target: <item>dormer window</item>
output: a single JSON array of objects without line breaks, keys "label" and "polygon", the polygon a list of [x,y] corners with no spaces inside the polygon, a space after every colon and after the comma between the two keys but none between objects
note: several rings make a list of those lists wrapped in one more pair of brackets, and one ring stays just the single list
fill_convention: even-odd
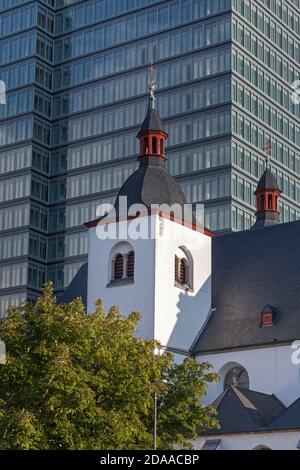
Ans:
[{"label": "dormer window", "polygon": [[261,322],[260,326],[263,327],[272,326],[274,323],[274,311],[271,307],[267,305],[263,310],[261,313]]}]

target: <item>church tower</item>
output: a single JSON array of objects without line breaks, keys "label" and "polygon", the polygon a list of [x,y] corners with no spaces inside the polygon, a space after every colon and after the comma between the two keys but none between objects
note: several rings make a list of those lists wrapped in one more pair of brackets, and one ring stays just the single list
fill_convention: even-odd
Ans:
[{"label": "church tower", "polygon": [[[187,219],[186,214],[191,214],[184,193],[167,169],[165,149],[168,135],[155,106],[154,89],[151,85],[147,113],[137,137],[140,142],[139,167],[121,187],[115,203],[108,215],[86,224],[89,229],[88,281],[87,304],[88,312],[93,313],[96,299],[103,299],[107,309],[116,304],[120,306],[122,313],[127,314],[133,311],[139,311],[142,316],[137,335],[145,338],[158,340],[162,346],[183,352],[189,349],[201,327],[205,322],[211,310],[211,243],[212,233],[198,226],[194,217]],[[103,237],[105,231],[109,236]]]},{"label": "church tower", "polygon": [[165,151],[165,146],[168,135],[165,130],[164,126],[161,120],[155,107],[155,99],[154,91],[151,87],[150,94],[147,115],[137,136],[140,141],[140,160],[146,157],[153,156],[162,160],[166,160]]},{"label": "church tower", "polygon": [[280,212],[278,209],[278,204],[281,191],[276,180],[271,171],[267,162],[267,167],[260,180],[256,189],[255,194],[257,202],[256,222],[252,228],[262,228],[271,225],[280,223]]}]

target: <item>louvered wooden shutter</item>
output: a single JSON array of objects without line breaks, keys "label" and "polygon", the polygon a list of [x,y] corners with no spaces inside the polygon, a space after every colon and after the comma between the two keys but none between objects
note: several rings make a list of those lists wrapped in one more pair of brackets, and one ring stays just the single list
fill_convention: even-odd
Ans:
[{"label": "louvered wooden shutter", "polygon": [[123,277],[123,271],[124,261],[123,256],[122,254],[118,254],[115,259],[114,266],[114,278],[115,280],[122,279]]},{"label": "louvered wooden shutter", "polygon": [[180,262],[180,271],[179,275],[180,277],[179,279],[181,284],[185,285],[187,282],[187,266],[186,261],[185,259],[181,259]]},{"label": "louvered wooden shutter", "polygon": [[127,277],[130,278],[134,278],[134,253],[133,251],[128,254],[127,265]]}]

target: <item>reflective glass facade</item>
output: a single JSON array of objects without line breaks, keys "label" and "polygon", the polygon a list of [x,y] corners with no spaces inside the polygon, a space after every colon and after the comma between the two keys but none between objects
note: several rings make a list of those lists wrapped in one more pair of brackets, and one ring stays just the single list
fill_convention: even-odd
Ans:
[{"label": "reflective glass facade", "polygon": [[292,99],[292,84],[299,79],[300,71],[300,6],[298,0],[291,1],[265,0],[254,2],[247,0],[233,0],[232,36],[233,40],[232,51],[232,98],[233,102],[232,111],[232,186],[231,191],[233,198],[231,226],[237,230],[248,228],[252,221],[255,202],[253,192],[257,179],[262,173],[265,163],[264,146],[269,145],[271,149],[271,164],[273,172],[283,192],[281,200],[281,220],[285,222],[298,219],[300,215],[300,105],[295,104]]},{"label": "reflective glass facade", "polygon": [[168,149],[170,171],[177,178],[191,203],[205,202],[205,224],[213,230],[241,230],[252,226],[255,210],[254,189],[265,165],[264,145],[270,144],[273,170],[283,191],[281,209],[284,222],[300,218],[300,105],[295,105],[291,99],[292,83],[300,77],[300,0],[120,0],[0,0],[0,78],[7,86],[6,105],[0,104],[0,314],[24,298],[35,299],[46,279],[52,279],[59,295],[86,259],[88,237],[82,223],[95,217],[97,205],[103,202],[113,202],[119,187],[137,166],[138,144],[135,137],[146,111],[148,68],[151,62],[155,63],[159,86],[157,104],[169,134]]}]

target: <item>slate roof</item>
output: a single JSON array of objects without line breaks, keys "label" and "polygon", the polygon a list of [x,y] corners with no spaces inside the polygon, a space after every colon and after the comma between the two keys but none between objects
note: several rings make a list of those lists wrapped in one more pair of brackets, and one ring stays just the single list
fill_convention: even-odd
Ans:
[{"label": "slate roof", "polygon": [[280,189],[277,182],[270,169],[266,169],[261,178],[259,182],[257,187],[257,191],[265,189],[273,189],[280,190]]},{"label": "slate roof", "polygon": [[60,299],[60,303],[67,303],[79,297],[81,297],[83,303],[87,307],[87,285],[88,267],[88,263],[84,263],[81,267],[65,291],[63,295]]},{"label": "slate roof", "polygon": [[127,179],[121,188],[117,197],[115,205],[116,209],[118,209],[119,201],[119,196],[126,196],[128,207],[138,203],[150,208],[152,204],[165,204],[172,205],[176,203],[183,207],[187,202],[186,197],[181,188],[167,169],[164,161],[156,157],[149,156],[141,159],[139,168]]},{"label": "slate roof", "polygon": [[[201,353],[213,351],[231,350],[241,348],[290,343],[300,337],[300,300],[299,289],[300,255],[300,220],[289,223],[273,225],[261,229],[218,235],[212,239],[212,307],[216,309],[211,315],[204,329],[198,338],[192,351],[194,355]],[[266,305],[270,305],[276,312],[274,326],[261,327],[261,313]]]},{"label": "slate roof", "polygon": [[278,224],[280,223],[280,216],[279,212],[268,211],[264,211],[257,214],[257,219],[255,223],[252,227],[251,229],[253,230],[257,229],[261,229],[268,226]]},{"label": "slate roof", "polygon": [[[150,156],[141,160],[139,168],[125,181],[119,192],[114,205],[116,215],[122,216],[124,212],[120,212],[120,196],[127,196],[127,206],[128,208],[136,204],[143,204],[149,211],[152,205],[157,204],[166,204],[170,206],[177,204],[179,211],[174,210],[174,215],[182,220],[183,215],[187,215],[187,211],[183,211],[184,206],[187,202],[186,197],[179,185],[167,169],[164,160]],[[77,297],[82,297],[83,302],[87,305],[87,264],[85,264],[76,275],[62,297],[61,302],[68,302]],[[191,214],[191,222],[196,223],[195,217]],[[101,221],[101,217],[93,222]]]},{"label": "slate roof", "polygon": [[300,397],[286,409],[274,420],[268,425],[267,429],[270,430],[294,429],[300,429]]},{"label": "slate roof", "polygon": [[[272,430],[271,423],[275,423],[279,416],[283,416],[289,409],[282,404],[275,395],[270,395],[250,390],[242,389],[230,386],[222,393],[212,405],[217,409],[220,429],[214,430],[208,430],[202,434],[215,434],[238,433],[254,432],[268,430]],[[295,420],[300,430],[300,415]],[[290,427],[288,420],[286,422],[286,430]]]},{"label": "slate roof", "polygon": [[[123,216],[128,214],[128,209],[136,204],[140,204],[150,210],[152,205],[160,205],[164,204],[170,206],[177,204],[180,209],[177,214],[173,209],[175,217],[183,218],[183,207],[188,203],[185,195],[180,186],[169,172],[166,166],[165,160],[156,156],[151,155],[138,158],[140,163],[138,168],[124,183],[120,189],[114,205],[114,216]],[[164,125],[154,105],[154,97],[150,95],[147,114],[137,137],[144,132],[153,131],[159,131],[163,132],[167,135]],[[120,197],[127,197],[127,208],[120,205]],[[197,221],[190,213],[188,222],[196,223]],[[101,218],[87,223],[84,225],[94,224],[102,219]]]},{"label": "slate roof", "polygon": [[[169,172],[164,161],[156,156],[147,156],[140,159],[140,166],[124,183],[120,190],[116,200],[115,207],[118,215],[119,201],[120,196],[127,196],[127,206],[129,207],[135,204],[142,204],[150,209],[152,204],[166,204],[170,206],[174,204],[179,204],[182,208],[187,202],[186,198],[181,188],[174,178]],[[147,114],[138,135],[150,131],[159,131],[163,132],[167,135],[164,125],[158,113],[150,96]]]},{"label": "slate roof", "polygon": [[[195,355],[203,353],[252,347],[290,343],[300,337],[300,300],[298,283],[300,260],[300,221],[284,224],[274,224],[242,232],[219,235],[212,239],[212,313],[199,337],[194,343],[191,353]],[[120,190],[115,203],[116,215],[125,215],[119,211],[120,196],[127,196],[127,207],[141,203],[149,209],[154,204],[166,204],[170,206],[177,204],[182,208],[187,202],[184,192],[169,172],[163,159],[152,156],[140,158],[140,166],[125,182]],[[75,277],[63,296],[65,302],[79,296],[86,302],[87,284],[87,266],[85,265]],[[140,132],[150,130],[164,130],[163,124],[150,98],[148,112]],[[279,189],[271,170],[267,168],[258,185],[258,189]],[[261,312],[266,305],[270,305],[276,313],[274,325],[261,327]]]},{"label": "slate roof", "polygon": [[146,117],[145,118],[141,128],[139,132],[138,136],[142,133],[150,131],[160,131],[166,133],[166,131],[163,123],[156,109],[155,108],[151,108],[150,105],[149,105]]}]

